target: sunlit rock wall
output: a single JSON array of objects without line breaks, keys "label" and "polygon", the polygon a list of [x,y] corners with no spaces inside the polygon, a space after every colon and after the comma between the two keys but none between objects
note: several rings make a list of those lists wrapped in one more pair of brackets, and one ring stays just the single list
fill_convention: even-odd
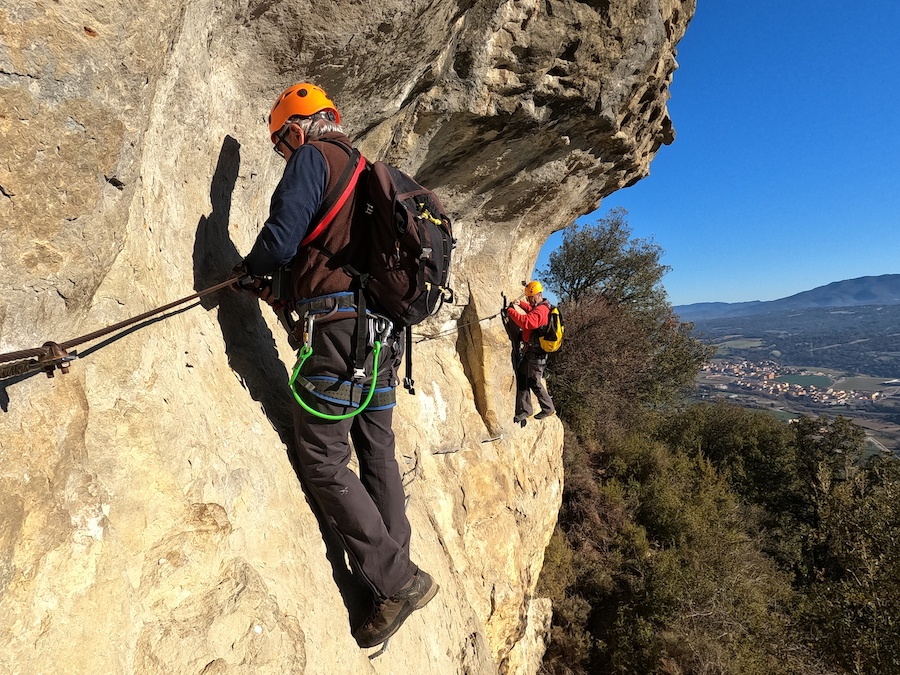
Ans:
[{"label": "sunlit rock wall", "polygon": [[0,0],[0,353],[73,338],[218,283],[253,243],[282,167],[267,138],[265,115],[280,89],[307,78],[324,86],[341,108],[346,128],[368,157],[389,159],[439,191],[455,220],[457,302],[417,331],[415,356],[416,397],[402,393],[395,421],[413,528],[413,556],[442,586],[435,601],[411,617],[384,654],[371,661],[349,634],[365,595],[348,580],[342,555],[314,515],[288,460],[291,444],[287,365],[293,357],[269,309],[224,290],[130,331],[83,345],[69,375],[0,378],[0,671],[12,673],[534,673],[550,614],[547,602],[532,597],[561,496],[561,424],[555,419],[513,427],[513,383],[507,338],[497,318],[501,291],[516,296],[547,236],[598,205],[602,197],[645,176],[654,153],[675,136],[666,108],[677,44],[694,10],[694,0],[518,0],[337,2],[200,0],[162,3],[86,0]]}]

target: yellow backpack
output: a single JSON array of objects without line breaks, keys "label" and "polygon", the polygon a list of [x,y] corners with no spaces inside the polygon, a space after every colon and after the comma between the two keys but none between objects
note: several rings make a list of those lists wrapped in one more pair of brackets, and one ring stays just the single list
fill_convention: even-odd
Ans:
[{"label": "yellow backpack", "polygon": [[549,353],[559,350],[563,339],[564,331],[564,327],[562,317],[557,306],[551,306],[550,313],[548,319],[548,324],[542,329],[538,339],[538,346],[545,352]]}]

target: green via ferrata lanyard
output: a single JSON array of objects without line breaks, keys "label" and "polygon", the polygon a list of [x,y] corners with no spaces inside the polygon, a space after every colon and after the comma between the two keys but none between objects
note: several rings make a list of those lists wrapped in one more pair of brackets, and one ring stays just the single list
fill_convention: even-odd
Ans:
[{"label": "green via ferrata lanyard", "polygon": [[313,353],[311,345],[305,343],[298,352],[298,358],[289,381],[289,385],[296,401],[302,408],[311,414],[322,419],[333,421],[337,421],[350,418],[359,414],[367,407],[373,396],[376,388],[380,352],[382,345],[381,341],[374,341],[372,380],[367,396],[360,406],[351,412],[340,415],[330,415],[316,410],[302,400],[295,387],[296,380],[304,363]]}]

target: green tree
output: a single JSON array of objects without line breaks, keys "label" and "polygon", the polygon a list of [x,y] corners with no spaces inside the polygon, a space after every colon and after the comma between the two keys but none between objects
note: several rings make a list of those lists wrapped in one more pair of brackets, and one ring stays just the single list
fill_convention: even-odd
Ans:
[{"label": "green tree", "polygon": [[561,246],[552,253],[544,277],[547,286],[559,294],[566,325],[566,340],[562,349],[549,360],[547,375],[552,394],[562,417],[582,436],[630,428],[646,407],[669,403],[693,386],[699,366],[711,356],[714,348],[704,345],[692,335],[692,325],[679,322],[660,283],[668,268],[659,262],[663,250],[654,243],[632,238],[624,209],[614,209],[594,225],[574,225],[566,231]]},{"label": "green tree", "polygon": [[707,459],[678,452],[638,432],[605,443],[566,441],[567,481],[559,527],[566,533],[562,544],[556,536],[545,563],[556,572],[542,575],[540,591],[554,598],[555,619],[544,667],[550,673],[732,673],[736,675],[803,672],[789,652],[787,609],[793,596],[786,578],[760,550],[754,538],[749,536],[748,517],[722,477]]},{"label": "green tree", "polygon": [[900,539],[896,535],[896,523],[900,521],[900,463],[894,458],[864,458],[865,432],[845,418],[830,419],[806,417],[789,426],[764,413],[725,404],[693,406],[659,421],[655,436],[669,445],[708,459],[722,472],[748,508],[759,508],[760,543],[784,572],[791,575],[796,601],[790,613],[795,640],[805,643],[837,672],[876,675],[900,672]]},{"label": "green tree", "polygon": [[894,458],[863,458],[865,432],[849,420],[840,417],[832,421],[804,417],[797,426],[798,486],[801,506],[801,532],[806,543],[804,563],[796,580],[806,597],[804,619],[818,645],[851,673],[878,675],[900,672],[900,546],[895,527],[900,520],[900,463]]},{"label": "green tree", "polygon": [[847,479],[840,481],[832,490],[822,515],[820,544],[816,579],[806,586],[805,620],[818,645],[853,674],[884,675],[900,672],[900,544],[895,527],[900,520],[900,464],[896,460],[877,457]]},{"label": "green tree", "polygon": [[748,409],[724,402],[712,404],[697,404],[678,410],[672,409],[657,419],[654,433],[658,439],[682,451],[709,459],[728,481],[730,486],[746,505],[763,508],[758,515],[762,529],[760,542],[763,548],[784,570],[794,570],[801,564],[803,543],[798,520],[802,500],[798,494],[796,434],[794,429],[766,411]]},{"label": "green tree", "polygon": [[660,281],[670,268],[660,263],[662,249],[652,241],[631,237],[632,229],[627,220],[627,211],[620,207],[611,210],[594,224],[573,224],[564,231],[562,243],[549,257],[549,264],[541,273],[546,285],[557,292],[562,302],[577,303],[585,297],[599,293],[611,304],[627,304],[642,310],[651,310],[666,303],[666,295]]}]

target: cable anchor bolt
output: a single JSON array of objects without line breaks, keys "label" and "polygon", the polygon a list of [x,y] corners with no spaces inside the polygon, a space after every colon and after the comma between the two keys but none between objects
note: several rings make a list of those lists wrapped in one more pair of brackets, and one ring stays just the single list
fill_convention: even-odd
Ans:
[{"label": "cable anchor bolt", "polygon": [[70,362],[78,358],[77,354],[74,352],[70,354],[58,344],[54,342],[47,342],[41,346],[47,350],[45,355],[38,357],[36,365],[41,370],[46,373],[48,378],[54,378],[57,368],[64,374],[68,374],[70,367]]}]

